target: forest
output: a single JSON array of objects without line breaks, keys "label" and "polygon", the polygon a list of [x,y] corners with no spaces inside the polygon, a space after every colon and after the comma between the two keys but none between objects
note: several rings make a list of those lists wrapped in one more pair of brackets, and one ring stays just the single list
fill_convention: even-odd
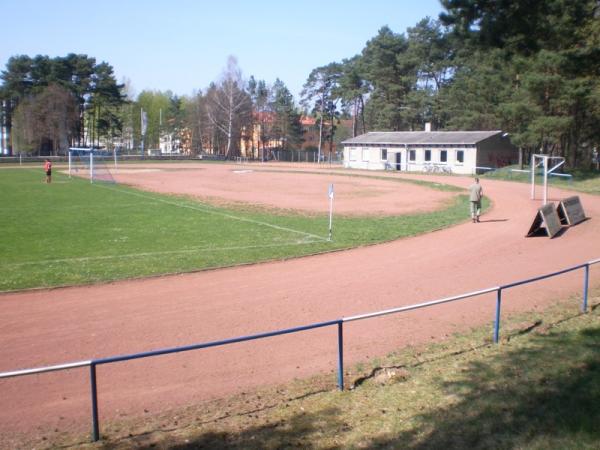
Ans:
[{"label": "forest", "polygon": [[[593,151],[600,143],[600,3],[595,0],[441,0],[444,12],[437,18],[426,17],[402,34],[384,25],[356,54],[314,69],[308,75],[299,99],[295,99],[282,80],[271,82],[243,76],[235,58],[230,56],[220,78],[189,96],[178,96],[170,92],[143,91],[135,96],[129,81],[117,83],[111,65],[86,55],[71,54],[61,57],[15,55],[0,74],[0,118],[10,153],[63,154],[70,145],[124,146],[134,151],[144,138],[145,148],[157,148],[162,135],[173,135],[191,154],[214,153],[230,158],[240,154],[241,143],[259,130],[258,148],[252,148],[252,157],[265,156],[259,145],[272,142],[282,149],[298,149],[304,140],[301,118],[310,115],[318,133],[319,147],[370,131],[423,130],[426,122],[436,130],[502,130],[509,133],[511,141],[521,148],[526,157],[533,152],[566,157],[568,167],[588,168],[591,164]],[[141,112],[147,116],[147,128],[142,135]],[[341,118],[352,124],[350,131],[340,128]]]}]

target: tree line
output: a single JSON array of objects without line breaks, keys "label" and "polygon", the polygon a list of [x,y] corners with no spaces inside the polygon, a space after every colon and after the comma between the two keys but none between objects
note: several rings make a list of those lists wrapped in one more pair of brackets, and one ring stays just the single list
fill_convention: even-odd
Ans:
[{"label": "tree line", "polygon": [[[39,55],[33,58],[23,55],[11,57],[0,77],[1,122],[8,135],[12,151],[45,154],[65,154],[70,146],[112,146],[140,148],[142,138],[148,149],[159,148],[160,136],[171,135],[179,145],[185,145],[194,153],[209,152],[231,157],[239,154],[241,141],[245,139],[257,144],[251,149],[255,157],[267,157],[265,149],[260,147],[261,142],[275,141],[279,149],[298,148],[302,141],[301,114],[289,90],[279,78],[270,86],[263,80],[244,80],[235,58],[230,57],[220,79],[191,96],[179,97],[171,92],[143,91],[134,100],[129,85],[116,83],[112,66],[104,62],[97,65],[95,58],[85,55],[71,54],[65,57],[51,58]],[[142,136],[141,121],[142,110],[147,118],[147,128]],[[260,130],[260,139],[252,139],[254,130]]]},{"label": "tree line", "polygon": [[509,133],[512,141],[522,149],[526,159],[533,152],[565,157],[570,168],[590,166],[593,150],[600,142],[600,130],[597,125],[600,118],[600,3],[595,0],[440,0],[445,11],[436,19],[425,18],[402,34],[395,33],[387,26],[381,28],[376,36],[369,40],[359,55],[314,69],[306,86],[306,93],[318,99],[319,112],[332,118],[339,109],[353,117],[355,134],[375,129],[379,131],[422,130],[428,121],[436,130],[503,130]]},{"label": "tree line", "polygon": [[1,123],[9,136],[8,142],[26,152],[39,151],[50,153],[56,148],[65,148],[69,145],[82,145],[87,133],[89,142],[97,142],[101,137],[120,133],[121,127],[119,108],[123,102],[120,85],[115,80],[112,67],[106,63],[96,63],[96,59],[83,55],[70,54],[65,57],[50,58],[46,56],[39,55],[33,58],[23,55],[10,58],[5,69],[0,76]]},{"label": "tree line", "polygon": [[64,149],[66,143],[78,145],[128,141],[137,146],[142,138],[139,119],[142,108],[148,115],[146,148],[157,148],[160,136],[170,132],[194,152],[210,151],[230,157],[239,154],[242,141],[250,140],[252,157],[265,157],[265,142],[284,148],[298,148],[302,142],[301,114],[312,115],[318,128],[319,148],[340,139],[339,119],[352,119],[352,136],[369,131],[423,130],[426,122],[437,130],[502,130],[510,133],[511,140],[522,149],[526,159],[533,151],[566,157],[569,167],[589,166],[593,149],[599,144],[600,94],[600,6],[596,0],[441,0],[444,11],[437,19],[425,18],[401,34],[384,25],[357,55],[313,69],[306,79],[298,104],[284,83],[243,78],[235,58],[230,58],[220,78],[192,96],[179,97],[169,92],[143,91],[134,100],[124,85],[116,83],[111,66],[84,55],[69,55],[63,58],[17,56],[10,59],[0,78],[1,119],[20,151],[38,151],[46,146],[54,151]]}]

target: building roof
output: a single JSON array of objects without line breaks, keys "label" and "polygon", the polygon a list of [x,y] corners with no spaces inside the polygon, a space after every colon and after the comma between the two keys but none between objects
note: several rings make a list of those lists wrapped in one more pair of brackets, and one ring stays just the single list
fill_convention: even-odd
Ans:
[{"label": "building roof", "polygon": [[475,144],[495,135],[502,133],[501,129],[493,131],[427,131],[405,132],[371,132],[343,141],[342,144],[347,145],[373,144],[392,145],[417,144]]},{"label": "building roof", "polygon": [[253,115],[254,120],[267,123],[272,123],[274,122],[276,117],[275,113],[268,111],[255,111],[254,110]]},{"label": "building roof", "polygon": [[316,121],[316,119],[312,117],[302,115],[300,121],[302,126],[311,126],[315,125]]}]

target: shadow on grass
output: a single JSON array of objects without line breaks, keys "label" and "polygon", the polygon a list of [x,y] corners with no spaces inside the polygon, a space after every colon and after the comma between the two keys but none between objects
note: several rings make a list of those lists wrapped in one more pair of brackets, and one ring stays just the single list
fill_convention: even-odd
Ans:
[{"label": "shadow on grass", "polygon": [[518,349],[510,350],[502,349],[491,358],[469,362],[446,380],[440,380],[440,396],[455,398],[452,406],[431,410],[413,417],[415,425],[408,431],[386,433],[385,437],[362,436],[361,441],[331,446],[332,439],[351,430],[339,408],[332,406],[315,411],[307,411],[271,423],[246,427],[242,425],[238,431],[204,433],[187,443],[168,447],[179,450],[206,448],[216,449],[311,448],[324,448],[318,437],[328,437],[329,448],[341,448],[345,446],[367,448],[447,449],[572,448],[598,448],[600,438],[600,326],[577,332],[557,332],[534,336]]},{"label": "shadow on grass", "polygon": [[600,176],[600,172],[598,170],[590,169],[586,170],[578,169],[568,171],[578,180],[583,181],[592,179],[596,179]]},{"label": "shadow on grass", "polygon": [[186,444],[172,446],[168,448],[179,450],[204,449],[267,449],[290,448],[314,448],[317,443],[314,437],[315,433],[326,432],[333,432],[337,429],[344,429],[344,424],[339,423],[340,411],[335,408],[331,408],[314,412],[304,412],[294,415],[289,419],[253,427],[246,428],[236,433],[222,432],[214,432],[206,433]]},{"label": "shadow on grass", "polygon": [[443,394],[455,396],[457,400],[452,407],[429,412],[418,417],[418,427],[391,439],[373,441],[371,448],[452,449],[567,448],[599,448],[600,436],[600,326],[575,333],[554,333],[543,336],[535,336],[527,347],[499,354],[496,360],[484,362],[471,362],[459,380],[443,383]]}]

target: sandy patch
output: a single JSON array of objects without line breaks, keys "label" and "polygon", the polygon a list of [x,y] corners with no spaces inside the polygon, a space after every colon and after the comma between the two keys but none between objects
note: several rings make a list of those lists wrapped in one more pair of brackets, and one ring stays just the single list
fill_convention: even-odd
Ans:
[{"label": "sandy patch", "polygon": [[281,172],[244,168],[228,165],[207,164],[201,169],[153,172],[118,172],[115,177],[119,182],[154,192],[190,195],[209,202],[216,203],[239,202],[266,207],[317,213],[326,213],[329,209],[328,189],[330,184],[334,185],[335,199],[334,208],[336,213],[350,215],[396,215],[435,210],[440,208],[457,193],[444,192],[413,184],[370,178],[329,174],[317,174],[301,172]]}]

